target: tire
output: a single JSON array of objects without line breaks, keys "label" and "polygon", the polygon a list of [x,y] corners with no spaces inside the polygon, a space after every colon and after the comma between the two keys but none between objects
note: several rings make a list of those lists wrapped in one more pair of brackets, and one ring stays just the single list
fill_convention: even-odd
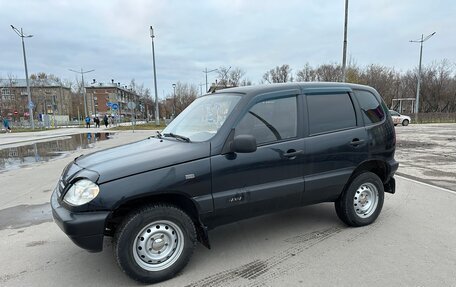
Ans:
[{"label": "tire", "polygon": [[344,223],[350,226],[357,227],[368,225],[374,222],[380,214],[384,200],[384,188],[381,179],[375,174],[371,172],[364,172],[357,175],[350,183],[339,199],[335,203],[336,214]]},{"label": "tire", "polygon": [[128,276],[137,281],[145,283],[155,283],[169,279],[173,277],[186,266],[194,250],[197,240],[196,231],[193,222],[187,214],[173,205],[157,204],[141,208],[128,215],[116,231],[113,244],[115,257],[119,266]]},{"label": "tire", "polygon": [[404,126],[408,126],[409,122],[410,121],[406,119],[402,121],[402,125]]}]

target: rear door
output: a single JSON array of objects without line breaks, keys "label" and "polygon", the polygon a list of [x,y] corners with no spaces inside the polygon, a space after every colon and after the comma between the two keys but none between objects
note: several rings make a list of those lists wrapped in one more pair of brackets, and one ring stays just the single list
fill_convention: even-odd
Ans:
[{"label": "rear door", "polygon": [[252,153],[243,153],[218,155],[211,158],[214,205],[219,223],[224,223],[264,213],[299,205],[304,188],[303,168],[304,156],[304,145],[300,130],[302,113],[297,103],[303,100],[295,94],[280,95],[263,97],[253,102],[235,126],[235,135],[249,134],[255,136],[257,143],[257,150]]},{"label": "rear door", "polygon": [[308,123],[308,135],[305,141],[307,154],[304,166],[305,184],[305,191],[302,203],[307,204],[325,201],[332,201],[338,198],[350,176],[356,167],[367,158],[367,142],[366,131],[361,120],[359,108],[350,90],[324,89],[314,89],[306,94],[306,100]]}]

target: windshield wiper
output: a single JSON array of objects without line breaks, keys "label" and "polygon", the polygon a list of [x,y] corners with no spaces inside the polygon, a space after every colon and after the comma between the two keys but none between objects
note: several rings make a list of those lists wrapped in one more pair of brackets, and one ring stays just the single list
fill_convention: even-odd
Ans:
[{"label": "windshield wiper", "polygon": [[163,135],[159,132],[161,131],[156,131],[156,136],[161,139],[162,137],[163,139]]},{"label": "windshield wiper", "polygon": [[164,133],[166,134],[162,134],[166,137],[172,137],[183,140],[187,142],[190,142],[190,139],[187,137],[180,135],[172,133]]}]

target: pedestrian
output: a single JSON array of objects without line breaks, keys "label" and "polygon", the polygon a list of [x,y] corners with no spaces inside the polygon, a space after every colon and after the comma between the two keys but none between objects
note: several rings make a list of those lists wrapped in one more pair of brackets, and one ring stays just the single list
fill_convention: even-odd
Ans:
[{"label": "pedestrian", "polygon": [[99,128],[100,126],[100,120],[98,116],[95,116],[94,121],[94,122],[96,126],[96,128]]},{"label": "pedestrian", "polygon": [[109,121],[108,117],[105,113],[103,120],[103,122],[106,128],[108,127]]},{"label": "pedestrian", "polygon": [[11,134],[11,128],[9,124],[9,121],[6,116],[5,118],[4,116],[3,121],[3,125],[6,131],[6,132],[10,132]]},{"label": "pedestrian", "polygon": [[88,115],[85,119],[86,124],[86,128],[90,128],[90,122],[91,120],[89,116]]}]

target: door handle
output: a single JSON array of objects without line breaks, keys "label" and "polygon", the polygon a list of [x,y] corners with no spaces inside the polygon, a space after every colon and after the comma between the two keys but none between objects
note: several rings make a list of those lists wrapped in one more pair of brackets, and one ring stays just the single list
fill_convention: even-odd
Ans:
[{"label": "door handle", "polygon": [[288,150],[286,153],[283,153],[283,156],[291,159],[294,158],[298,155],[303,153],[303,150],[297,150],[297,151],[293,149]]},{"label": "door handle", "polygon": [[357,147],[358,146],[363,143],[364,143],[364,140],[356,138],[354,138],[350,143],[350,145]]}]

